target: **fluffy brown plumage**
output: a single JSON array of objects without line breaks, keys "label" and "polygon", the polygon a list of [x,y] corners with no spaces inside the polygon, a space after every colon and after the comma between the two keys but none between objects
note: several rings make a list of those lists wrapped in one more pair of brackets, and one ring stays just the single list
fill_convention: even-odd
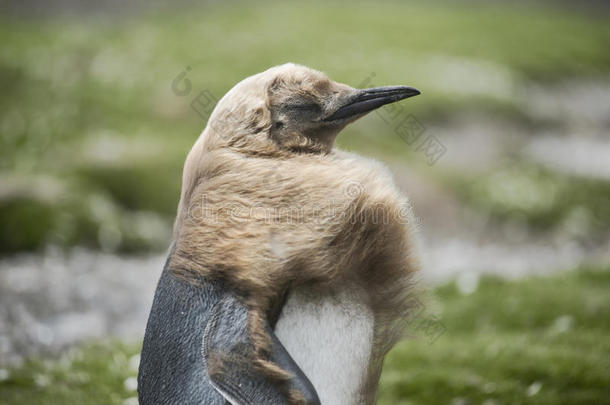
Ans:
[{"label": "fluffy brown plumage", "polygon": [[[285,64],[243,80],[224,96],[215,109],[206,128],[188,155],[184,168],[182,192],[174,233],[176,243],[170,266],[175,275],[188,280],[195,280],[194,274],[223,279],[238,293],[250,310],[249,329],[256,348],[256,361],[261,370],[281,384],[288,375],[268,360],[268,337],[265,331],[266,319],[276,316],[287,291],[305,284],[323,290],[354,282],[366,287],[366,302],[375,316],[374,349],[379,360],[392,347],[402,330],[414,296],[413,277],[419,267],[415,247],[414,224],[407,198],[396,188],[388,171],[377,162],[333,148],[335,137],[345,125],[359,117],[328,123],[307,117],[334,111],[339,98],[355,90],[351,87],[331,81],[323,74],[299,65]],[[368,385],[377,385],[382,360],[369,371]],[[293,395],[292,402],[299,403],[298,395]]]}]

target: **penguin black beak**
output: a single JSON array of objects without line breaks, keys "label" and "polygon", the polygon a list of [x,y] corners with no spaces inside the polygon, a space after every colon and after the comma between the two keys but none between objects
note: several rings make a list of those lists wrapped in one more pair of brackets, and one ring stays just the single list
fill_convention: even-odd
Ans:
[{"label": "penguin black beak", "polygon": [[323,119],[323,121],[331,121],[345,119],[365,114],[378,108],[384,105],[398,101],[421,94],[421,92],[415,88],[406,86],[387,86],[383,87],[378,87],[359,90],[352,96],[346,99],[333,114]]}]

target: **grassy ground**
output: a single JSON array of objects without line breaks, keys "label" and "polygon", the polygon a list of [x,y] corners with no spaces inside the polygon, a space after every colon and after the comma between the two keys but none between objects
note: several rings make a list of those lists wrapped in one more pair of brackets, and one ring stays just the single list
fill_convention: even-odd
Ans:
[{"label": "grassy ground", "polygon": [[[610,380],[610,343],[607,338],[610,328],[610,270],[581,270],[547,278],[533,278],[513,283],[491,278],[481,280],[478,289],[470,295],[464,296],[454,284],[445,285],[436,291],[445,332],[432,342],[423,335],[401,342],[388,356],[382,377],[379,405],[414,404],[608,404]],[[55,360],[34,360],[20,368],[9,371],[0,385],[0,404],[123,404],[125,400],[135,395],[134,378],[137,372],[138,346],[107,342],[75,349]]]},{"label": "grassy ground", "polygon": [[452,284],[438,289],[446,332],[431,345],[424,340],[404,342],[393,350],[387,361],[382,379],[380,404],[451,404],[597,404],[610,403],[608,388],[610,384],[610,345],[607,338],[610,327],[610,298],[607,293],[610,282],[610,272],[581,271],[547,278],[536,278],[514,283],[492,279],[483,280],[477,291],[470,296],[462,296]]},{"label": "grassy ground", "polygon": [[[181,169],[186,153],[204,126],[211,107],[197,113],[189,104],[203,90],[218,99],[240,79],[275,65],[292,60],[327,72],[331,78],[359,87],[392,84],[414,85],[423,91],[422,96],[403,102],[404,114],[413,114],[425,127],[446,124],[474,113],[483,121],[504,122],[526,134],[572,132],[564,117],[538,116],[522,102],[527,89],[575,81],[605,81],[610,73],[610,28],[606,16],[561,9],[544,2],[535,6],[502,2],[344,2],[332,0],[319,3],[268,2],[266,7],[246,2],[213,2],[194,9],[169,9],[160,14],[124,16],[99,20],[68,18],[41,20],[0,18],[0,175],[0,255],[43,248],[48,244],[70,247],[78,244],[110,251],[130,252],[165,249],[179,194]],[[485,278],[474,293],[464,297],[452,283],[437,290],[445,333],[432,344],[424,337],[399,344],[388,357],[382,380],[380,404],[610,404],[609,294],[610,272],[580,271],[547,278],[512,283]],[[408,165],[410,170],[456,197],[464,206],[496,221],[518,221],[533,233],[542,230],[551,235],[577,221],[586,241],[608,238],[610,183],[548,171],[510,150],[488,170],[477,173],[431,167],[396,135],[393,123],[385,125],[373,114],[346,129],[338,141],[340,146]],[[101,341],[77,348],[57,359],[34,359],[16,370],[0,370],[0,404],[122,404],[133,395],[139,345]],[[192,89],[186,96],[172,91],[172,81],[187,67]]]},{"label": "grassy ground", "polygon": [[[272,2],[266,7],[244,2],[207,4],[194,10],[169,9],[161,14],[98,21],[70,19],[48,20],[1,20],[0,29],[4,44],[0,50],[0,123],[0,222],[0,253],[36,249],[48,243],[71,246],[77,243],[109,250],[134,251],[164,247],[178,198],[182,163],[188,149],[202,129],[210,109],[204,109],[201,116],[190,108],[190,102],[204,89],[217,99],[242,78],[288,60],[325,70],[332,78],[357,86],[407,83],[421,88],[423,95],[406,103],[407,110],[426,125],[470,111],[537,125],[554,125],[545,118],[541,123],[519,100],[519,91],[533,83],[546,84],[577,78],[598,78],[610,73],[610,27],[602,17],[542,6],[470,3],[465,5],[414,2],[348,3],[332,1],[321,4]],[[381,126],[370,116],[362,122],[348,128],[338,142],[344,147],[367,152],[374,150],[408,161],[413,157],[390,125]],[[190,94],[180,97],[172,92],[171,82],[189,65]],[[142,221],[131,219],[138,214]]]}]

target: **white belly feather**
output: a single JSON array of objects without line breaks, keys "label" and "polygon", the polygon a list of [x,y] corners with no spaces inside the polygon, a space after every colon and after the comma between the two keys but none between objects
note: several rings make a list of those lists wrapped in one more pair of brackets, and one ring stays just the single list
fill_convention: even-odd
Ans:
[{"label": "white belly feather", "polygon": [[363,304],[360,293],[353,289],[347,287],[339,293],[320,295],[306,288],[293,291],[288,298],[275,329],[276,334],[287,350],[314,386],[323,405],[352,405],[362,403],[361,390],[366,378],[371,354],[374,325],[374,319],[369,308]]}]

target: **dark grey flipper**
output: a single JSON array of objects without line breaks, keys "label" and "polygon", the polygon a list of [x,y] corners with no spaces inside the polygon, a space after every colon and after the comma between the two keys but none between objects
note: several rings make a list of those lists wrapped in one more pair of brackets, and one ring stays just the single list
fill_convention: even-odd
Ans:
[{"label": "dark grey flipper", "polygon": [[[226,294],[214,307],[204,334],[202,353],[211,371],[210,376],[212,384],[232,402],[242,405],[257,405],[261,404],[280,405],[287,402],[277,387],[265,381],[264,377],[259,374],[251,361],[251,345],[248,334],[248,309],[240,301],[230,294]],[[271,338],[271,360],[287,371],[293,374],[290,388],[298,390],[304,395],[307,404],[321,404],[312,384],[294,361],[270,328],[269,326],[267,330]],[[212,363],[220,360],[222,365],[221,370],[216,371]]]},{"label": "dark grey flipper", "polygon": [[[230,396],[231,401],[241,405],[260,404],[286,404],[285,400],[275,386],[264,379],[254,368],[248,356],[251,349],[247,332],[247,309],[222,283],[203,280],[196,286],[177,279],[165,268],[159,281],[148,322],[142,350],[138,381],[139,400],[141,405],[223,405],[227,403],[223,395]],[[311,404],[320,404],[314,388],[269,328],[272,343],[272,360],[295,376],[292,381],[293,387],[301,390]],[[211,381],[208,371],[208,364],[222,358],[222,374],[215,372]]]}]

